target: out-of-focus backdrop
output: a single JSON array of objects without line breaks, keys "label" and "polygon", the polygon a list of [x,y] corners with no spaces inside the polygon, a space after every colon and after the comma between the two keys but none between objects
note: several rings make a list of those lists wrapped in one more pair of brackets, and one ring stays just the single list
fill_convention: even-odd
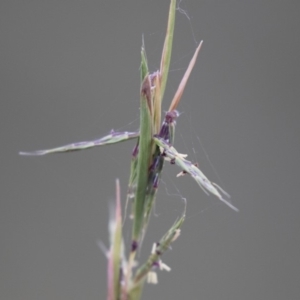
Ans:
[{"label": "out-of-focus backdrop", "polygon": [[[158,69],[165,32],[169,1],[2,1],[0,5],[1,67],[0,109],[1,155],[0,298],[4,300],[106,299],[106,259],[96,243],[100,240],[108,246],[107,226],[110,206],[113,201],[115,178],[121,178],[123,202],[126,195],[130,158],[133,142],[74,153],[31,158],[18,156],[18,152],[54,147],[72,142],[98,138],[108,133],[110,129],[133,130],[138,129],[140,48],[144,37],[151,72]],[[173,53],[167,90],[163,105],[165,111],[199,41],[205,41],[179,107],[181,113],[177,123],[176,148],[198,164],[205,174],[231,194],[233,203],[241,210],[237,214],[212,196],[206,196],[189,176],[179,179],[175,176],[180,170],[174,166],[166,166],[156,207],[139,261],[143,261],[150,252],[152,243],[158,240],[183,210],[183,197],[187,199],[187,219],[182,229],[182,235],[162,258],[172,269],[171,273],[158,272],[159,285],[146,285],[143,299],[194,299],[267,300],[298,299],[300,292],[299,152],[300,38],[300,4],[296,1],[216,1],[182,0],[177,15]],[[124,227],[127,246],[130,238],[130,220]]]}]

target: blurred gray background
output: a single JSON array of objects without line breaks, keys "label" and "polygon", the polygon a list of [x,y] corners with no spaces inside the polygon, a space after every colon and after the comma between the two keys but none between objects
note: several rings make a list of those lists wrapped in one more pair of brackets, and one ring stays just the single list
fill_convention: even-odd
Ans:
[{"label": "blurred gray background", "polygon": [[[20,157],[17,152],[49,148],[72,142],[98,138],[108,133],[110,129],[133,130],[138,129],[140,46],[144,35],[150,70],[158,70],[166,25],[169,1],[0,1],[1,81],[1,211],[0,299],[41,299],[106,299],[106,258],[96,244],[99,239],[108,246],[107,226],[110,205],[114,200],[115,177],[121,178],[122,198],[125,199],[131,152],[134,142],[80,152],[42,157]],[[162,259],[173,269],[170,273],[158,272],[159,285],[146,285],[143,299],[257,299],[299,299],[300,289],[299,153],[300,5],[298,1],[231,1],[183,0],[179,5],[188,15],[177,12],[174,46],[167,91],[163,106],[166,111],[198,42],[203,38],[204,44],[178,109],[182,113],[177,122],[176,148],[198,163],[206,175],[229,192],[240,213],[236,213],[212,196],[207,197],[190,177],[176,179],[179,168],[167,165],[157,202],[156,213],[152,218],[140,260],[144,260],[151,249],[151,245],[163,235],[183,209],[182,196],[188,200],[187,217],[180,237]],[[129,241],[130,224],[128,220],[124,229],[127,245]]]}]

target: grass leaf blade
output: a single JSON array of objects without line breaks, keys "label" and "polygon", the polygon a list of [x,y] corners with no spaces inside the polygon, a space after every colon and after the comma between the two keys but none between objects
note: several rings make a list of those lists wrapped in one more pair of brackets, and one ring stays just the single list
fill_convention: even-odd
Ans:
[{"label": "grass leaf blade", "polygon": [[163,98],[166,86],[168,75],[171,57],[172,51],[173,39],[175,23],[176,9],[176,0],[171,0],[169,10],[168,22],[166,35],[163,48],[160,67],[161,80],[160,89],[161,90],[160,97],[161,95],[160,102],[161,102]]},{"label": "grass leaf blade", "polygon": [[[133,227],[132,240],[133,244],[137,245],[143,226],[145,203],[146,193],[148,181],[148,170],[152,154],[152,125],[151,104],[152,100],[151,91],[151,84],[149,76],[147,74],[142,83],[141,89],[140,120],[140,127],[139,148],[138,152],[137,173],[137,185],[135,194],[134,205],[134,214]],[[142,64],[143,66],[143,51],[142,53]],[[142,66],[141,70],[143,72],[144,68]],[[134,252],[136,249],[133,249]]]},{"label": "grass leaf blade", "polygon": [[48,154],[59,153],[60,153],[83,150],[99,146],[113,144],[129,140],[135,138],[139,137],[139,132],[116,132],[112,131],[110,134],[99,139],[90,141],[86,141],[78,142],[50,149],[33,151],[34,152],[19,152],[20,155],[27,156],[40,156]]}]

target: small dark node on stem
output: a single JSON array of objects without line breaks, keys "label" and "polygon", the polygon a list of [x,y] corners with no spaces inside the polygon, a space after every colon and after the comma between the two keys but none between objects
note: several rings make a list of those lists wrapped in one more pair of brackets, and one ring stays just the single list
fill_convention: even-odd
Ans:
[{"label": "small dark node on stem", "polygon": [[173,158],[170,160],[170,164],[175,164],[175,158]]},{"label": "small dark node on stem", "polygon": [[163,254],[158,250],[155,251],[155,253],[159,256]]},{"label": "small dark node on stem", "polygon": [[138,154],[139,148],[138,144],[133,148],[132,155],[135,159],[136,158]]},{"label": "small dark node on stem", "polygon": [[158,250],[157,249],[158,246],[159,248],[160,244],[161,243],[157,242],[156,243],[155,253],[160,256],[161,255],[163,254]]},{"label": "small dark node on stem", "polygon": [[152,267],[159,267],[159,262],[158,261],[154,261],[152,264]]},{"label": "small dark node on stem", "polygon": [[174,120],[179,116],[179,112],[176,110],[171,110],[173,111],[168,111],[165,116],[165,121],[168,125],[169,124],[176,121]]},{"label": "small dark node on stem", "polygon": [[138,246],[138,242],[136,241],[132,241],[131,248],[131,252],[135,252],[137,250]]}]

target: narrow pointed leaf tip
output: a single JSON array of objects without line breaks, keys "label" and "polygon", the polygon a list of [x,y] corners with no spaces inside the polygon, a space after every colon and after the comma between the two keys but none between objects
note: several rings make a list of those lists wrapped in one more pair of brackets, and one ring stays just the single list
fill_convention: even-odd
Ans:
[{"label": "narrow pointed leaf tip", "polygon": [[163,48],[160,66],[161,82],[161,88],[160,86],[161,91],[160,98],[161,96],[160,103],[163,98],[166,86],[168,75],[171,57],[172,51],[173,39],[175,23],[176,9],[176,0],[171,0],[169,10],[168,22],[166,35]]},{"label": "narrow pointed leaf tip", "polygon": [[184,75],[175,94],[173,99],[170,105],[169,110],[170,111],[172,111],[176,109],[180,101],[184,90],[187,83],[189,77],[196,62],[198,54],[202,46],[203,42],[203,39],[199,44],[195,51],[195,52]]},{"label": "narrow pointed leaf tip", "polygon": [[19,152],[19,155],[28,156],[42,156],[48,154],[61,153],[75,151],[83,150],[99,146],[107,145],[116,143],[121,142],[135,138],[139,137],[139,132],[116,132],[112,130],[110,134],[103,137],[95,140],[78,142],[50,149],[33,151],[34,152]]}]

